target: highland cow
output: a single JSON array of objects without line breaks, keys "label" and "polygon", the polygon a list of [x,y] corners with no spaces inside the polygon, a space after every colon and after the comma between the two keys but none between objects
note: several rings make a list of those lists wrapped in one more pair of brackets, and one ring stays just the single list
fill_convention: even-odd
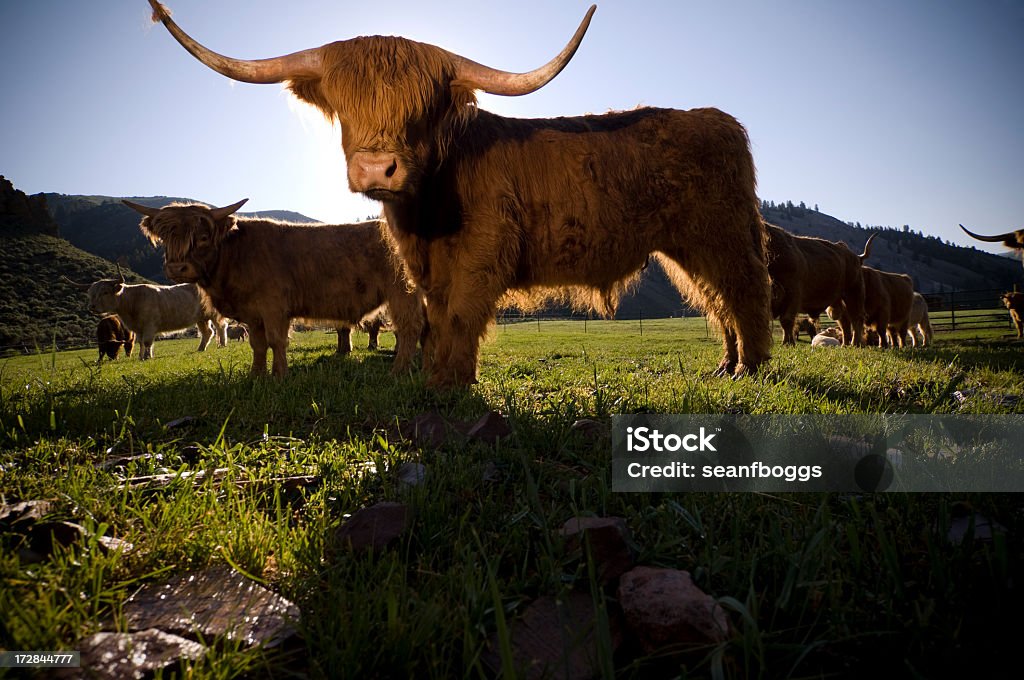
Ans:
[{"label": "highland cow", "polygon": [[784,332],[784,344],[795,344],[794,326],[797,315],[802,312],[815,319],[829,307],[842,305],[852,313],[840,318],[845,345],[860,344],[863,327],[864,285],[861,273],[862,263],[869,255],[872,241],[877,234],[869,236],[861,255],[856,255],[844,244],[817,238],[794,235],[775,225],[768,225],[768,269],[772,279],[772,316],[779,319]]},{"label": "highland cow", "polygon": [[[863,266],[862,273],[865,291],[863,321],[864,329],[873,329],[878,335],[877,342],[865,338],[866,344],[873,344],[885,348],[891,345],[903,348],[910,323],[910,317],[914,293],[912,279],[905,274],[895,274],[878,270],[868,266]],[[830,317],[842,323],[849,322],[850,311],[841,303],[827,310]]]},{"label": "highland cow", "polygon": [[69,282],[79,288],[87,290],[90,312],[100,315],[118,315],[125,327],[136,334],[142,346],[139,356],[140,360],[146,360],[153,357],[153,344],[158,333],[173,332],[196,324],[200,335],[199,352],[204,351],[215,333],[220,345],[225,346],[227,342],[226,333],[227,321],[213,308],[197,286],[190,284],[167,286],[152,284],[128,284],[118,266],[119,279],[103,279],[90,284],[78,283],[64,277]]},{"label": "highland cow", "polygon": [[581,42],[595,8],[591,7],[570,42],[551,62],[531,72],[516,74],[493,69],[435,46],[396,37],[361,37],[274,58],[246,61],[213,53],[180,30],[161,3],[150,0],[155,17],[196,59],[229,78],[250,83],[284,83],[298,97],[340,124],[350,189],[380,202],[409,274],[426,294],[429,332],[424,353],[432,387],[476,382],[479,343],[507,291],[529,294],[554,289],[571,290],[578,305],[588,304],[605,314],[615,310],[621,290],[653,253],[657,253],[677,288],[707,314],[723,334],[724,354],[718,373],[737,376],[755,370],[770,356],[770,286],[765,256],[765,232],[755,191],[755,171],[746,130],[735,118],[716,109],[677,110],[653,108],[556,119],[513,119],[478,109],[475,90],[512,96],[528,94],[547,84],[568,64]]},{"label": "highland cow", "polygon": [[235,340],[240,342],[248,340],[249,335],[247,327],[243,324],[237,323],[229,325],[226,332],[228,339]]},{"label": "highland cow", "polygon": [[918,346],[918,335],[920,335],[920,345],[925,346],[930,345],[932,341],[933,331],[930,321],[928,311],[928,303],[924,296],[917,292],[914,292],[912,305],[909,320],[909,333],[912,344],[916,347]]},{"label": "highland cow", "polygon": [[1014,291],[1005,293],[1001,296],[1001,300],[1004,305],[1009,311],[1010,316],[1016,328],[1017,338],[1024,337],[1024,293]]},{"label": "highland cow", "polygon": [[126,328],[117,315],[103,316],[97,323],[96,336],[99,353],[97,364],[102,363],[104,354],[112,361],[116,359],[123,345],[126,357],[130,357],[133,350],[135,339],[135,334]]},{"label": "highland cow", "polygon": [[197,283],[221,311],[247,325],[253,355],[252,374],[266,374],[268,348],[273,351],[273,376],[283,377],[288,371],[286,352],[290,320],[297,318],[330,320],[351,326],[382,305],[387,304],[400,336],[393,368],[396,373],[410,368],[424,324],[423,297],[409,282],[384,226],[378,221],[347,225],[307,225],[233,216],[246,200],[218,209],[198,204],[175,204],[159,209],[123,202],[144,215],[139,227],[155,243],[164,245],[164,271],[171,280]]}]

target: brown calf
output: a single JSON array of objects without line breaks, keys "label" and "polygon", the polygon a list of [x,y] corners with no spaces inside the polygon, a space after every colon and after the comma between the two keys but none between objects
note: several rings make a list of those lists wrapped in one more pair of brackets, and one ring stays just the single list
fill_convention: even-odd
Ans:
[{"label": "brown calf", "polygon": [[101,363],[104,355],[114,361],[123,345],[126,357],[130,357],[132,352],[135,340],[135,334],[124,326],[119,317],[115,315],[103,316],[97,323],[96,336],[99,353],[97,363]]},{"label": "brown calf", "polygon": [[348,225],[305,225],[233,216],[245,201],[224,208],[174,204],[158,210],[124,201],[144,216],[139,227],[154,243],[163,242],[165,272],[171,280],[196,282],[223,313],[247,325],[253,354],[252,374],[265,374],[268,348],[273,351],[273,374],[280,378],[287,373],[286,351],[291,318],[321,319],[356,325],[366,314],[387,303],[400,336],[393,370],[400,373],[410,367],[424,323],[422,296],[410,285],[383,226],[377,221]]}]

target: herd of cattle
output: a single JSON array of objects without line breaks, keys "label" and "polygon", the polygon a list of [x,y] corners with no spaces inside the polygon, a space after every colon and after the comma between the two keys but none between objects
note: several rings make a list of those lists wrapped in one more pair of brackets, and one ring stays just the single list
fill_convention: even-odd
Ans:
[{"label": "herd of cattle", "polygon": [[[541,296],[551,288],[570,292],[575,302],[613,312],[621,293],[654,254],[676,287],[720,329],[725,349],[717,373],[735,376],[754,371],[770,357],[772,318],[781,319],[785,343],[795,344],[798,314],[815,321],[826,311],[838,324],[836,343],[903,347],[912,326],[930,341],[927,307],[907,276],[866,267],[871,239],[859,256],[842,243],[791,234],[762,220],[755,191],[755,173],[746,130],[736,119],[716,109],[675,110],[645,107],[623,112],[549,119],[511,119],[478,108],[476,90],[507,96],[525,95],[544,86],[563,70],[579,48],[596,7],[591,7],[571,40],[551,62],[526,74],[500,71],[435,46],[396,37],[360,37],[269,59],[239,60],[213,52],[184,33],[160,2],[150,0],[154,17],[197,60],[231,79],[251,83],[285,83],[292,93],[340,125],[350,189],[383,204],[379,221],[352,225],[298,225],[234,216],[245,200],[229,206],[173,205],[158,209],[127,203],[143,215],[140,227],[154,244],[163,244],[165,274],[180,285],[166,287],[102,280],[89,287],[90,308],[119,316],[127,329],[139,335],[147,359],[156,333],[197,323],[204,349],[216,327],[226,343],[224,316],[244,323],[253,352],[252,373],[266,373],[267,349],[273,350],[273,375],[285,375],[289,323],[293,318],[330,319],[339,327],[339,352],[350,347],[348,329],[386,305],[397,332],[396,372],[408,370],[419,343],[430,387],[475,383],[480,341],[507,293]],[[1023,247],[1019,232],[1006,236],[1007,244]]]}]

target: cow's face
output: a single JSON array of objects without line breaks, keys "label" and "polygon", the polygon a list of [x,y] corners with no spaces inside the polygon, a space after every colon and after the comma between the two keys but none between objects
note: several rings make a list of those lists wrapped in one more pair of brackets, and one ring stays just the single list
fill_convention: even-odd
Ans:
[{"label": "cow's face", "polygon": [[113,314],[119,312],[119,299],[125,287],[121,281],[106,279],[93,283],[88,289],[89,309],[91,313],[100,315]]},{"label": "cow's face", "polygon": [[245,199],[226,208],[213,208],[203,205],[172,205],[160,209],[148,208],[126,201],[125,203],[145,216],[140,224],[140,229],[155,245],[162,243],[164,247],[164,271],[168,278],[176,283],[189,283],[208,284],[215,269],[221,243],[236,223],[233,213],[245,203]]},{"label": "cow's face", "polygon": [[395,201],[415,197],[423,177],[441,162],[449,145],[475,113],[476,96],[473,88],[459,82],[450,54],[438,48],[400,38],[375,36],[339,42],[321,48],[323,61],[323,76],[319,79],[290,81],[289,88],[301,99],[317,107],[327,118],[338,122],[341,128],[349,189],[376,200]]}]

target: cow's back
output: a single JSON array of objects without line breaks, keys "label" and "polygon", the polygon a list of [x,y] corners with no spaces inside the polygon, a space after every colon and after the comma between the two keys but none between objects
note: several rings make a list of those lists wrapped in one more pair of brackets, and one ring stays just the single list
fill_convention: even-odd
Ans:
[{"label": "cow's back", "polygon": [[[755,173],[745,129],[735,118],[715,109],[681,110],[646,108],[602,115],[549,119],[507,119],[482,111],[461,140],[456,178],[439,178],[440,183],[454,182],[459,202],[473,213],[462,215],[462,224],[436,224],[432,215],[453,215],[452,205],[424,205],[418,230],[421,236],[442,237],[461,228],[461,236],[486,245],[498,273],[512,288],[534,285],[588,285],[599,287],[630,275],[643,264],[650,251],[682,252],[694,249],[693,240],[723,227],[723,214],[739,216],[730,221],[757,229],[756,248],[763,248],[754,184]],[[403,256],[415,269],[418,254],[403,246]],[[730,246],[745,253],[748,241]],[[446,201],[453,200],[450,192],[435,192]]]},{"label": "cow's back", "polygon": [[[380,224],[376,221],[347,225],[300,225],[258,220],[238,219],[238,229],[222,242],[218,270],[212,282],[205,289],[218,309],[243,321],[268,315],[285,315],[291,318],[330,319],[358,321],[364,314],[385,301],[387,291],[405,283],[400,264],[382,234]],[[370,308],[366,308],[368,301],[375,301]]]}]

